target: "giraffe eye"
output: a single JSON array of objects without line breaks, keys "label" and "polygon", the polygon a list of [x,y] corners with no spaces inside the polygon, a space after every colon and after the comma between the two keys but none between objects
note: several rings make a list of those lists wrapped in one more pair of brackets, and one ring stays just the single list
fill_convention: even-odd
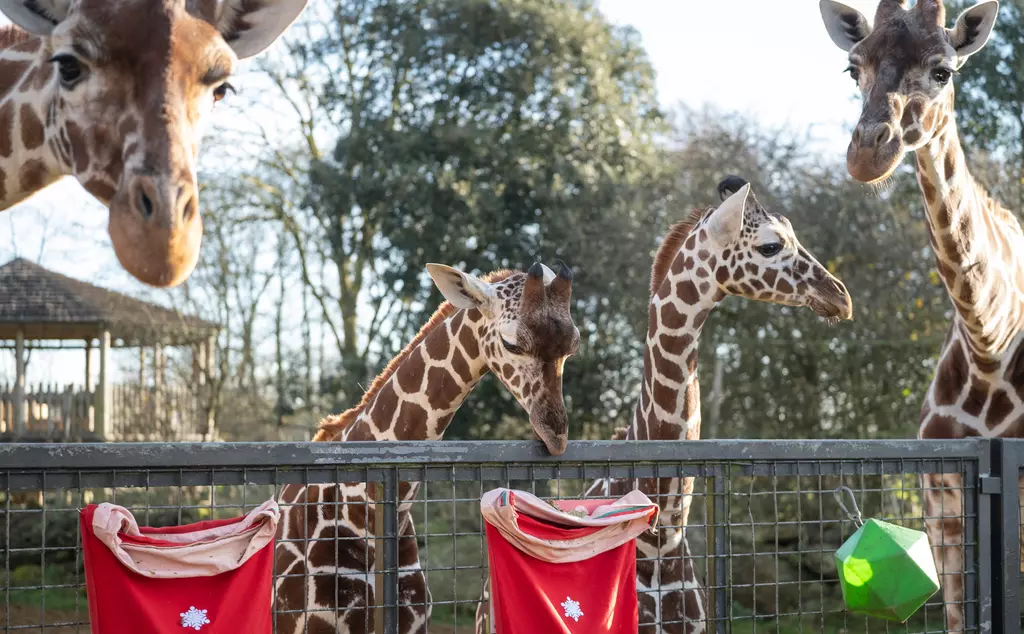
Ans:
[{"label": "giraffe eye", "polygon": [[72,88],[82,78],[83,72],[83,68],[79,60],[72,55],[64,54],[53,56],[49,61],[58,65],[58,72],[61,85],[66,88]]},{"label": "giraffe eye", "polygon": [[779,253],[782,249],[782,244],[778,243],[769,243],[756,247],[756,249],[762,256],[766,257],[770,257],[775,255]]},{"label": "giraffe eye", "polygon": [[859,78],[860,74],[859,69],[855,66],[851,65],[846,68],[844,72],[849,73],[851,77],[855,82],[859,82]]},{"label": "giraffe eye", "polygon": [[500,337],[503,348],[511,354],[515,355],[519,355],[523,354],[523,349],[515,344],[511,344],[502,337]]},{"label": "giraffe eye", "polygon": [[236,91],[234,87],[229,83],[225,82],[216,87],[213,92],[214,102],[219,102],[227,96],[228,92],[235,93]]},{"label": "giraffe eye", "polygon": [[953,72],[948,69],[944,68],[937,68],[933,69],[931,75],[933,80],[942,85],[948,84]]}]

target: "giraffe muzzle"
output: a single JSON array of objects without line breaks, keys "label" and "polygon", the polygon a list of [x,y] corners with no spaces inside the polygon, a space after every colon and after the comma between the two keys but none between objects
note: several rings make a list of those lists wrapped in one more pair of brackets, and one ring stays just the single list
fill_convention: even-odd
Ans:
[{"label": "giraffe muzzle", "polygon": [[904,147],[901,135],[889,122],[860,121],[855,129],[847,153],[847,165],[850,175],[857,180],[869,184],[876,183],[889,177],[896,169],[902,158]]},{"label": "giraffe muzzle", "polygon": [[193,181],[190,177],[174,178],[135,173],[127,175],[110,205],[109,231],[115,252],[121,265],[138,280],[155,287],[173,287],[187,278],[196,265],[202,238],[202,224],[198,208],[198,199]]},{"label": "giraffe muzzle", "polygon": [[567,415],[564,408],[556,408],[542,402],[533,407],[530,416],[530,424],[533,429],[535,437],[543,443],[550,454],[556,456],[561,455],[566,451],[568,438],[568,424]]},{"label": "giraffe muzzle", "polygon": [[814,285],[814,292],[808,303],[811,309],[820,316],[832,320],[851,320],[853,316],[853,309],[852,300],[845,286],[837,277],[829,276]]}]

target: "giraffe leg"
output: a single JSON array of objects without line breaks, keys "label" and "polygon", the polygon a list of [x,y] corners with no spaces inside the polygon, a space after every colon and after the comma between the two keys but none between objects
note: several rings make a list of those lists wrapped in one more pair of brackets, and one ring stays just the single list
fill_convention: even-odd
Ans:
[{"label": "giraffe leg", "polygon": [[963,512],[961,488],[961,476],[957,474],[926,474],[922,476],[924,493],[926,525],[933,552],[942,592],[946,619],[947,632],[958,633],[964,631],[964,591]]},{"label": "giraffe leg", "polygon": [[491,634],[489,613],[490,609],[490,585],[489,580],[486,580],[477,606],[475,618],[475,634]]},{"label": "giraffe leg", "polygon": [[686,625],[685,634],[701,634],[706,630],[707,620],[707,600],[706,593],[700,581],[695,562],[686,537],[686,533],[695,480],[691,478],[683,478],[682,487],[683,497],[682,501],[681,524],[683,532],[681,546],[683,570],[682,589],[682,604],[678,609]]},{"label": "giraffe leg", "polygon": [[400,516],[399,561],[399,634],[420,634],[427,631],[431,608],[431,596],[426,583],[426,578],[418,557],[418,547],[411,513],[404,513]]}]

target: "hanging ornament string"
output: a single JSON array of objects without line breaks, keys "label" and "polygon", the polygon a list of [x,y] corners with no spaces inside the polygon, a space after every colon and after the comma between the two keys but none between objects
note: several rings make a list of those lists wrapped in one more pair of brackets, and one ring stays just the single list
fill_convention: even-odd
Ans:
[{"label": "hanging ornament string", "polygon": [[[854,493],[851,489],[845,486],[840,486],[834,490],[834,496],[837,503],[850,520],[854,522],[858,528],[864,524],[860,510],[857,505]],[[848,494],[853,509],[852,513],[847,507],[842,500],[842,492]]]}]

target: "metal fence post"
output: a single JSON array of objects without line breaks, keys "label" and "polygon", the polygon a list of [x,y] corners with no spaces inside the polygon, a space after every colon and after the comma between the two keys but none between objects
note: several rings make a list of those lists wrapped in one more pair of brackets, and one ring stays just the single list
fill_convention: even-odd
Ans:
[{"label": "metal fence post", "polygon": [[997,504],[993,504],[992,542],[998,546],[992,557],[993,567],[993,598],[998,607],[994,611],[994,631],[1003,634],[1020,634],[1020,512],[1018,487],[1021,465],[1021,446],[1018,441],[993,440],[997,447],[994,453],[996,459],[993,472],[999,474],[999,499]]},{"label": "metal fence post", "polygon": [[983,441],[976,466],[966,468],[974,483],[971,495],[965,495],[964,501],[965,551],[965,564],[969,563],[974,567],[976,584],[965,583],[966,625],[982,632],[993,632],[993,600],[994,562],[991,535],[993,524],[994,503],[988,484],[992,480],[993,462],[999,460],[994,454],[1001,447],[989,441]]},{"label": "metal fence post", "polygon": [[387,468],[382,471],[383,481],[369,484],[374,502],[374,566],[375,572],[374,605],[374,630],[376,634],[398,634],[398,522],[397,518],[398,500],[397,468]]},{"label": "metal fence post", "polygon": [[385,607],[384,618],[384,634],[399,634],[398,577],[398,547],[399,543],[398,528],[398,472],[397,467],[390,467],[384,473],[383,493],[384,501],[384,521],[383,525],[384,545],[383,602]]},{"label": "metal fence post", "polygon": [[728,596],[727,589],[730,585],[727,575],[727,557],[731,549],[728,542],[727,528],[729,521],[726,499],[726,480],[727,476],[723,471],[729,467],[721,465],[716,465],[714,471],[714,515],[715,519],[714,532],[715,536],[714,561],[716,585],[714,589],[715,601],[715,626],[712,631],[717,633],[719,624],[726,623],[728,611]]}]

